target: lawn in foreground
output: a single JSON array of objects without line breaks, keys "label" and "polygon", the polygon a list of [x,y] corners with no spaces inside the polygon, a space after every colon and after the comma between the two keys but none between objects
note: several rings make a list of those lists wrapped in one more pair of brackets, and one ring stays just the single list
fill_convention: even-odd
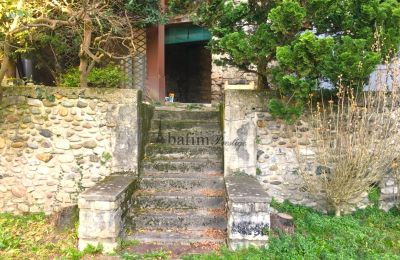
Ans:
[{"label": "lawn in foreground", "polygon": [[[77,232],[76,228],[63,231],[56,231],[51,218],[47,217],[43,214],[34,214],[17,216],[9,214],[0,214],[0,259],[50,259],[59,258],[78,259],[88,252],[82,253],[76,250]],[[88,248],[88,251],[98,252],[97,248]]]},{"label": "lawn in foreground", "polygon": [[[271,232],[269,246],[263,249],[252,248],[234,252],[224,249],[218,252],[202,255],[186,256],[185,259],[347,259],[400,259],[400,212],[394,209],[388,212],[384,212],[373,206],[339,218],[319,213],[306,207],[295,206],[287,202],[280,204],[273,201],[273,206],[281,212],[286,212],[294,217],[296,229],[295,234],[290,236]],[[99,254],[101,248],[90,247],[83,253],[76,251],[77,235],[77,228],[60,232],[55,230],[50,219],[41,214],[22,216],[15,216],[8,214],[0,214],[0,259],[79,259],[89,254],[94,255]],[[124,259],[165,259],[170,254],[163,252],[156,252],[152,254],[140,255],[128,252],[122,248],[115,254]],[[128,241],[125,246],[130,246]]]},{"label": "lawn in foreground", "polygon": [[280,204],[273,201],[273,205],[277,210],[293,215],[296,228],[295,234],[290,236],[270,233],[269,247],[262,249],[251,248],[234,252],[225,249],[217,253],[207,255],[189,256],[184,259],[303,259],[400,259],[400,212],[396,209],[386,212],[381,211],[375,206],[371,206],[365,209],[356,211],[351,215],[340,217],[331,216],[319,213],[311,209],[299,206],[295,206],[287,202]]}]

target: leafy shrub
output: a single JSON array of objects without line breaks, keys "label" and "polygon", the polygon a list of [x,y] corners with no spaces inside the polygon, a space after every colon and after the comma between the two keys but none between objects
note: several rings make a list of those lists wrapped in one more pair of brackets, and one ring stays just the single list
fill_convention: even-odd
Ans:
[{"label": "leafy shrub", "polygon": [[80,76],[78,68],[73,68],[69,70],[68,71],[68,72],[62,75],[61,78],[61,86],[66,87],[79,87],[80,83]]},{"label": "leafy shrub", "polygon": [[[118,87],[126,81],[126,76],[122,70],[116,65],[110,64],[105,67],[97,68],[92,69],[88,76],[88,82],[89,86],[94,87]],[[80,87],[79,72],[78,68],[73,68],[66,73],[62,76],[61,85],[65,87]]]},{"label": "leafy shrub", "polygon": [[118,66],[113,65],[109,65],[103,68],[94,68],[90,73],[88,77],[89,84],[92,85],[100,87],[119,87],[122,83],[126,81],[126,77],[124,73]]},{"label": "leafy shrub", "polygon": [[187,14],[192,10],[198,5],[200,1],[186,0],[170,0],[168,3],[168,8],[172,15],[178,15]]},{"label": "leafy shrub", "polygon": [[379,202],[381,193],[381,189],[378,187],[373,187],[368,194],[368,199],[375,207],[379,207]]}]

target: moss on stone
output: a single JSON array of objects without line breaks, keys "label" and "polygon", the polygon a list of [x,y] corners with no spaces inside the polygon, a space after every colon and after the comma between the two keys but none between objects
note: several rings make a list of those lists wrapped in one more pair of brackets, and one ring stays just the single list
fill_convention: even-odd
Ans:
[{"label": "moss on stone", "polygon": [[9,97],[16,96],[34,98],[40,99],[44,99],[53,95],[58,95],[72,99],[84,98],[91,99],[99,99],[111,103],[120,103],[121,100],[131,99],[137,96],[141,96],[141,91],[136,89],[103,88],[71,88],[59,87],[37,86],[8,86],[4,88],[4,97]]}]

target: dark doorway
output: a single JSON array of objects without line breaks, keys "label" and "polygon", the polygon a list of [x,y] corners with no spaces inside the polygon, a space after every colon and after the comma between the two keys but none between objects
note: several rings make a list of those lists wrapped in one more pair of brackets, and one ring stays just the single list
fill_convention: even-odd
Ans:
[{"label": "dark doorway", "polygon": [[190,103],[211,103],[211,52],[206,48],[207,42],[189,42],[191,43],[167,44],[165,50],[165,63],[166,87],[167,95],[170,93],[175,93],[175,102]]}]

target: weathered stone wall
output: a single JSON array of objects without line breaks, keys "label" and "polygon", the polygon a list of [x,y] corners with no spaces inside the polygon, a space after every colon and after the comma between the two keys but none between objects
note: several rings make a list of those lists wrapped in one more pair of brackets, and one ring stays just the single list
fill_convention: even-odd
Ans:
[{"label": "weathered stone wall", "polygon": [[252,81],[257,82],[257,77],[254,73],[250,73],[242,71],[234,67],[228,66],[219,66],[214,62],[220,58],[220,55],[215,55],[215,53],[212,57],[213,63],[212,61],[211,84],[211,98],[212,102],[219,102],[223,100],[225,82],[227,81],[231,84],[235,84],[242,83],[247,83]]},{"label": "weathered stone wall", "polygon": [[[306,192],[301,177],[298,170],[301,162],[303,168],[308,171],[317,174],[316,153],[312,143],[312,135],[306,121],[301,120],[294,126],[290,126],[279,120],[274,120],[268,112],[262,113],[255,113],[256,127],[256,133],[257,167],[256,172],[257,178],[264,186],[268,191],[269,195],[278,201],[282,202],[287,199],[296,204],[304,205],[322,210],[327,208],[326,203],[322,197],[311,195]],[[381,194],[380,199],[382,208],[387,210],[395,205],[397,194],[397,189],[394,179],[387,175],[380,183]],[[361,196],[351,201],[349,207],[343,209],[348,212],[358,208],[363,208],[369,205],[368,194],[366,192]]]},{"label": "weathered stone wall", "polygon": [[131,172],[135,175],[138,169],[139,142],[138,107],[141,97],[140,91],[123,89],[74,89],[43,87],[15,87],[6,89],[0,112],[0,212],[9,212],[18,213],[43,211],[49,214],[65,206],[76,204],[79,193],[92,186],[112,173],[121,172]]},{"label": "weathered stone wall", "polygon": [[[293,203],[321,209],[327,209],[323,198],[318,199],[305,191],[301,178],[298,173],[299,163],[298,155],[304,157],[301,161],[306,163],[307,170],[316,172],[315,157],[315,150],[312,146],[311,135],[305,121],[298,122],[296,127],[299,131],[294,131],[294,126],[290,126],[279,120],[275,120],[268,112],[266,106],[267,100],[256,92],[250,91],[228,90],[225,93],[224,139],[225,143],[224,151],[225,167],[225,176],[240,172],[255,176],[263,186],[269,195],[269,198],[274,198],[278,201],[288,200]],[[380,183],[381,193],[381,207],[386,210],[395,205],[398,192],[395,181],[388,176]],[[361,197],[351,202],[351,206],[348,210],[365,207],[369,203],[366,193]],[[299,144],[298,149],[295,143]]]}]

